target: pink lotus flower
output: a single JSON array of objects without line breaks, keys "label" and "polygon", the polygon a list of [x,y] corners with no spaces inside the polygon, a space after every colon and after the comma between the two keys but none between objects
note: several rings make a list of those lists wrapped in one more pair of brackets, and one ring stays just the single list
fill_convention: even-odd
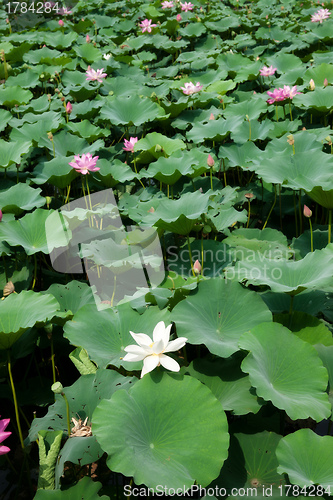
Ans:
[{"label": "pink lotus flower", "polygon": [[196,85],[195,85],[191,82],[183,84],[186,86],[182,87],[181,88],[181,89],[185,95],[191,95],[198,92],[202,90],[203,87],[198,81]]},{"label": "pink lotus flower", "polygon": [[103,73],[104,68],[100,69],[99,69],[96,71],[89,66],[86,72],[87,76],[86,80],[92,81],[96,81],[96,80],[100,83],[102,83],[103,80],[101,80],[107,76],[107,73]]},{"label": "pink lotus flower", "polygon": [[88,33],[86,36],[86,42],[89,43],[90,43],[90,37]]},{"label": "pink lotus flower", "polygon": [[185,3],[180,3],[181,7],[181,10],[186,12],[191,11],[193,10],[194,6],[191,2],[183,2]]},{"label": "pink lotus flower", "polygon": [[151,24],[152,22],[152,20],[145,19],[145,20],[140,23],[139,25],[142,29],[142,33],[144,33],[146,30],[149,34],[152,30],[152,28],[158,26],[155,24]]},{"label": "pink lotus flower", "polygon": [[261,70],[260,68],[260,75],[263,76],[269,76],[274,75],[274,74],[277,69],[278,68],[273,68],[272,64],[270,67],[268,67],[264,66]]},{"label": "pink lotus flower", "polygon": [[283,101],[285,98],[285,97],[283,93],[283,89],[279,88],[280,89],[274,89],[274,91],[273,92],[267,91],[267,94],[272,98],[267,100],[267,103],[272,104],[279,101]]},{"label": "pink lotus flower", "polygon": [[64,25],[64,21],[60,19],[58,22],[58,23],[62,28]]},{"label": "pink lotus flower", "polygon": [[137,137],[130,137],[130,139],[128,140],[124,139],[124,145],[123,150],[131,152],[134,152],[134,146],[138,139]]},{"label": "pink lotus flower", "polygon": [[[0,422],[0,443],[1,443],[8,437],[13,433],[10,432],[4,432],[8,425],[10,421],[10,419],[1,419]],[[9,452],[10,450],[10,448],[6,446],[0,445],[0,455],[3,455]]]},{"label": "pink lotus flower", "polygon": [[100,156],[91,157],[93,156],[89,153],[82,155],[81,159],[79,155],[74,155],[74,162],[69,162],[69,166],[70,165],[78,172],[84,175],[88,174],[90,170],[90,172],[92,172],[100,170],[100,168],[95,166],[99,157]]},{"label": "pink lotus flower", "polygon": [[179,14],[177,14],[176,19],[179,23],[182,19],[181,15]]},{"label": "pink lotus flower", "polygon": [[66,107],[66,113],[69,114],[72,112],[72,106],[70,102],[67,102]]},{"label": "pink lotus flower", "polygon": [[67,9],[68,8],[64,7],[60,9],[59,14],[63,15],[67,15],[72,14],[72,11]]},{"label": "pink lotus flower", "polygon": [[285,99],[289,98],[292,99],[296,94],[300,94],[302,93],[297,91],[297,87],[296,85],[291,88],[290,87],[285,85],[283,89],[283,94]]},{"label": "pink lotus flower", "polygon": [[322,23],[322,21],[328,18],[331,14],[329,10],[327,9],[319,9],[318,11],[311,16],[311,22],[317,22]]},{"label": "pink lotus flower", "polygon": [[212,113],[211,112],[209,119],[210,120],[215,120],[214,114]]},{"label": "pink lotus flower", "polygon": [[171,1],[163,1],[161,5],[162,9],[171,8],[173,8],[173,2]]}]

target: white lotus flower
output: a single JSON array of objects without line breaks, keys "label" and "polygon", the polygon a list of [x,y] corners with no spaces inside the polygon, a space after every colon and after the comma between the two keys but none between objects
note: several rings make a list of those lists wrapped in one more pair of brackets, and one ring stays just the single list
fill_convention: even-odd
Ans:
[{"label": "white lotus flower", "polygon": [[131,331],[129,332],[138,345],[129,345],[124,349],[127,353],[123,359],[125,361],[134,362],[143,360],[143,368],[141,374],[141,379],[146,373],[150,372],[160,365],[169,370],[176,372],[180,370],[179,364],[173,359],[164,354],[168,352],[177,351],[185,345],[187,338],[182,337],[175,339],[177,340],[170,341],[170,337],[171,323],[167,328],[162,320],[155,326],[153,333],[153,341],[148,335],[141,333],[136,334]]}]

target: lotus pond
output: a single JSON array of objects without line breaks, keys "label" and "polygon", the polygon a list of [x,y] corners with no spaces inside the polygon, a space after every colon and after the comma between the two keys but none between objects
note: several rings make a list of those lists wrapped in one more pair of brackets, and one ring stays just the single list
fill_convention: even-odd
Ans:
[{"label": "lotus pond", "polygon": [[333,447],[332,424],[333,384],[333,256],[332,227],[333,191],[333,2],[282,0],[195,0],[191,2],[130,0],[82,0],[68,4],[61,2],[2,2],[0,13],[0,291],[0,393],[0,491],[3,499],[127,499],[145,496],[234,498],[307,496],[328,498],[333,492]]}]

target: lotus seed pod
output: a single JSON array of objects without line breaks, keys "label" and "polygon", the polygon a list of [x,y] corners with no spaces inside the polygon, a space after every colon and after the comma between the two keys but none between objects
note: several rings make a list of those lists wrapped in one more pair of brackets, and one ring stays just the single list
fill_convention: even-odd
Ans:
[{"label": "lotus seed pod", "polygon": [[56,394],[61,394],[63,391],[63,384],[62,386],[61,382],[57,382],[55,383],[51,386],[51,390]]}]

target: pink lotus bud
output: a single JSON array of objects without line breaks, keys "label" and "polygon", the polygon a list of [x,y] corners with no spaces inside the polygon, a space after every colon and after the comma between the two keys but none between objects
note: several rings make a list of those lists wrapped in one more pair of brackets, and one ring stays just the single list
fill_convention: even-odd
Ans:
[{"label": "pink lotus bud", "polygon": [[304,207],[303,213],[305,217],[310,218],[312,216],[312,212],[305,204]]},{"label": "pink lotus bud", "polygon": [[70,102],[67,102],[66,107],[66,113],[69,114],[72,112],[72,106]]},{"label": "pink lotus bud", "polygon": [[155,210],[152,206],[148,211],[148,212],[153,213],[155,212]]},{"label": "pink lotus bud", "polygon": [[1,222],[3,215],[1,208],[0,211],[0,222]]},{"label": "pink lotus bud", "polygon": [[60,19],[58,22],[58,23],[62,28],[64,25],[64,21]]},{"label": "pink lotus bud", "polygon": [[209,167],[213,167],[215,163],[215,162],[211,155],[209,153],[207,160],[207,164]]},{"label": "pink lotus bud", "polygon": [[215,118],[213,114],[214,113],[211,113],[209,119],[210,120],[215,120]]},{"label": "pink lotus bud", "polygon": [[194,273],[197,275],[200,274],[202,267],[199,261],[197,260],[196,260],[193,266]]},{"label": "pink lotus bud", "polygon": [[181,15],[179,14],[177,14],[176,19],[179,23],[182,19]]},{"label": "pink lotus bud", "polygon": [[313,79],[310,79],[309,86],[310,90],[312,90],[312,92],[315,88],[315,84]]},{"label": "pink lotus bud", "polygon": [[327,87],[328,86],[328,82],[327,78],[325,78],[323,84],[324,87]]},{"label": "pink lotus bud", "polygon": [[86,37],[86,42],[89,43],[90,42],[90,38],[88,33]]}]

